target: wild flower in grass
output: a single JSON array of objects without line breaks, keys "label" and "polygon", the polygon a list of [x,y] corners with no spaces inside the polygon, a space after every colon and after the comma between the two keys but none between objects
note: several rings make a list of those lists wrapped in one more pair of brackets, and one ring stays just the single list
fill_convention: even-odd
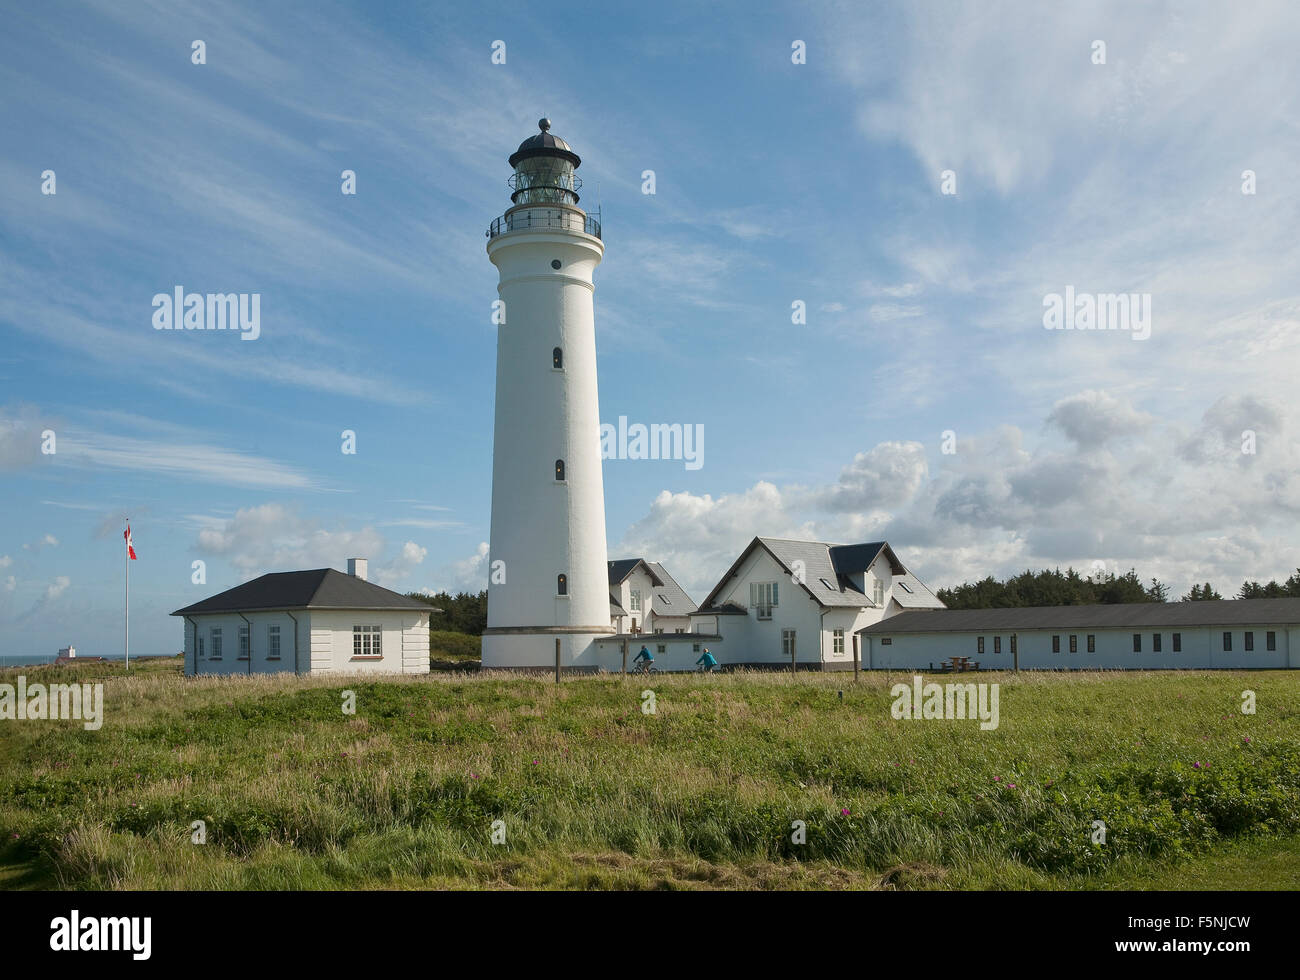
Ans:
[{"label": "wild flower in grass", "polygon": [[1252,739],[1248,736],[1243,736],[1244,743],[1248,743],[1248,744],[1252,742]]},{"label": "wild flower in grass", "polygon": [[995,776],[994,779],[995,782],[1001,782],[1001,777],[999,776]]},{"label": "wild flower in grass", "polygon": [[847,808],[842,808],[841,811],[842,816],[849,816],[851,811]]},{"label": "wild flower in grass", "polygon": [[1008,783],[1008,788],[1012,789],[1016,789],[1016,784],[1012,783]]}]

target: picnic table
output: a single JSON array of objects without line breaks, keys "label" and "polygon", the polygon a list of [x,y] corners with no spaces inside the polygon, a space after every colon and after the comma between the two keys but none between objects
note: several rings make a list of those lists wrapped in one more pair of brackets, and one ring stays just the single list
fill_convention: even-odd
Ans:
[{"label": "picnic table", "polygon": [[972,662],[970,658],[965,656],[953,656],[949,658],[951,665],[950,669],[955,672],[963,672],[971,670],[978,670],[979,666],[978,662]]}]

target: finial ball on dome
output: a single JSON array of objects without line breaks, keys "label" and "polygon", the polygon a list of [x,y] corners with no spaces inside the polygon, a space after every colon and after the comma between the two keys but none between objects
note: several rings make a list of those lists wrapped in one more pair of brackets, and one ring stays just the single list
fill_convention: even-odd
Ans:
[{"label": "finial ball on dome", "polygon": [[544,132],[549,131],[552,122],[548,118],[542,117],[538,122],[539,129]]}]

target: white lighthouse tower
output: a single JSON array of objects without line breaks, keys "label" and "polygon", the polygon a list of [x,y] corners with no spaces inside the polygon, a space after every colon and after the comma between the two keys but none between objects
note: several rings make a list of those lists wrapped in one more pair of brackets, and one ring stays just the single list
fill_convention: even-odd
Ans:
[{"label": "white lighthouse tower", "polygon": [[524,141],[510,158],[512,206],[488,228],[487,254],[499,271],[498,295],[503,306],[498,321],[488,616],[481,647],[484,668],[553,666],[558,638],[564,666],[594,666],[593,639],[611,634],[593,303],[593,271],[603,256],[600,223],[578,207],[580,180],[574,173],[581,161],[566,142],[550,133],[550,120],[541,119],[539,133]]}]

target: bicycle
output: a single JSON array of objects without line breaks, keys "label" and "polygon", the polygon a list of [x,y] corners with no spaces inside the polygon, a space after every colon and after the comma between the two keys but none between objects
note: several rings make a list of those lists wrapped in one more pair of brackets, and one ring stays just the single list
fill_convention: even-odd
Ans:
[{"label": "bicycle", "polygon": [[704,664],[697,667],[695,672],[701,674],[708,674],[720,672],[720,665],[716,664]]},{"label": "bicycle", "polygon": [[633,666],[631,673],[636,674],[656,674],[659,672],[657,667],[654,666],[652,662],[643,662],[644,661]]}]

